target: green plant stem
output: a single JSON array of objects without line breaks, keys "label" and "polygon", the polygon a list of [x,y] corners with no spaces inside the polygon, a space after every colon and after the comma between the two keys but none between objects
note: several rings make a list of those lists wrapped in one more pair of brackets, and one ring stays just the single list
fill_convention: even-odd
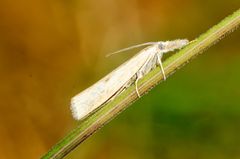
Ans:
[{"label": "green plant stem", "polygon": [[[62,158],[70,152],[86,139],[108,122],[129,106],[133,102],[138,99],[134,86],[131,86],[113,100],[96,111],[91,115],[84,120],[78,123],[78,126],[73,130],[50,150],[46,155],[41,158],[47,159],[52,158]],[[235,29],[240,25],[240,9],[213,27],[205,33],[200,36],[189,45],[183,49],[166,60],[163,64],[165,71],[166,75],[168,76],[174,73],[178,69],[187,63],[194,57],[198,55],[211,46],[220,40]],[[163,77],[159,68],[156,68],[139,81],[139,91],[141,95],[142,95],[149,91],[153,87],[163,80]]]}]

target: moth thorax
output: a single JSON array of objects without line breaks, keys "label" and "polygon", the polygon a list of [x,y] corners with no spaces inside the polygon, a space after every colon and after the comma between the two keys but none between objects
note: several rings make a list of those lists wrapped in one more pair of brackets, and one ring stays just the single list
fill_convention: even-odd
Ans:
[{"label": "moth thorax", "polygon": [[182,40],[178,39],[178,40],[171,41],[167,41],[162,43],[163,46],[160,46],[164,48],[162,49],[167,51],[164,52],[173,51],[176,49],[180,49],[188,44],[190,42],[186,39],[184,39]]}]

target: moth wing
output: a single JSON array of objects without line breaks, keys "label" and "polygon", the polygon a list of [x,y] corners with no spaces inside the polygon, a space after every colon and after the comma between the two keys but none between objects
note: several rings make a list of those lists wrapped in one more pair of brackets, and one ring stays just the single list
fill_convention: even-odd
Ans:
[{"label": "moth wing", "polygon": [[153,56],[153,52],[155,52],[155,47],[151,46],[149,46],[141,51],[136,55],[135,56],[124,63],[107,75],[96,83],[78,94],[71,99],[71,109],[73,116],[76,120],[81,120],[91,112],[97,108],[111,98],[123,85],[129,81],[144,64],[150,56]]}]

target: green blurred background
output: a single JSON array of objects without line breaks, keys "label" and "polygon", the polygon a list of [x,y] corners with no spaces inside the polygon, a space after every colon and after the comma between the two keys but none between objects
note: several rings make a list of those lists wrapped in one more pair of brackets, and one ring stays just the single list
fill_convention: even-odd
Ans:
[{"label": "green blurred background", "polygon": [[[72,118],[69,108],[70,98],[80,91],[92,84],[137,52],[121,54],[106,59],[105,54],[131,45],[150,41],[169,40],[180,38],[187,38],[192,40],[240,7],[240,0],[158,0],[123,0],[119,1],[109,0],[52,0],[37,0],[33,1],[25,0],[0,0],[0,7],[0,107],[0,159],[19,159],[38,158],[44,154],[58,141],[78,124]],[[69,154],[66,158],[103,159],[208,159],[235,159],[240,158],[240,53],[240,34],[238,30],[207,51],[192,62],[162,83],[82,144],[73,152]]]}]

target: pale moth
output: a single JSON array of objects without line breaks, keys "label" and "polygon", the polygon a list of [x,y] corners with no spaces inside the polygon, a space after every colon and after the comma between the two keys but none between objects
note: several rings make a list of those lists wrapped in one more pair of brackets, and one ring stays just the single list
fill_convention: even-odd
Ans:
[{"label": "pale moth", "polygon": [[126,88],[130,86],[130,85],[134,83],[136,88],[136,94],[140,97],[137,85],[139,79],[140,79],[154,68],[159,65],[165,81],[166,77],[164,71],[161,60],[163,54],[176,49],[180,49],[190,42],[186,39],[177,39],[179,40],[168,41],[150,42],[129,47],[118,51],[111,54],[117,53],[142,46],[150,45],[142,50],[137,54],[114,70],[96,83],[78,94],[71,99],[71,109],[73,116],[76,120],[81,120],[87,116],[96,109],[113,98],[120,93]]}]

